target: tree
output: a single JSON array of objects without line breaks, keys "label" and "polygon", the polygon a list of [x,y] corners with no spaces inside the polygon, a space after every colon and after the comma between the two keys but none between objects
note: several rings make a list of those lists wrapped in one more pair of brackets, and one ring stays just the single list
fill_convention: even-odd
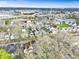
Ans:
[{"label": "tree", "polygon": [[3,49],[0,49],[0,59],[13,59],[13,58],[8,52]]}]

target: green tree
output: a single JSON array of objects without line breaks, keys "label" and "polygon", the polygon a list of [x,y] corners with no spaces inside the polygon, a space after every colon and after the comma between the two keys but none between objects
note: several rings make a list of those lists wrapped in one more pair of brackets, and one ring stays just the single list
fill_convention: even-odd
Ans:
[{"label": "green tree", "polygon": [[13,59],[13,58],[8,52],[3,49],[0,49],[0,59]]}]

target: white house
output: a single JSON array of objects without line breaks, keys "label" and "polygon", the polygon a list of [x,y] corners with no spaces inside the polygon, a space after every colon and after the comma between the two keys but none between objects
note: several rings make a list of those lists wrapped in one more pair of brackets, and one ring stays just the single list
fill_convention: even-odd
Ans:
[{"label": "white house", "polygon": [[0,40],[4,40],[5,36],[6,33],[4,32],[0,32]]},{"label": "white house", "polygon": [[57,24],[59,24],[64,21],[65,23],[71,25],[72,26],[76,26],[76,22],[75,19],[56,19],[53,21]]}]

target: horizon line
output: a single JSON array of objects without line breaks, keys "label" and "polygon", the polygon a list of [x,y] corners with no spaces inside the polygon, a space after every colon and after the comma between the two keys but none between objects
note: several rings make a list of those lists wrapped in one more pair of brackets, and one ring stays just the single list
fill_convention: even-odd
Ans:
[{"label": "horizon line", "polygon": [[79,7],[0,7],[1,8],[59,8],[63,9],[68,8],[79,8]]}]

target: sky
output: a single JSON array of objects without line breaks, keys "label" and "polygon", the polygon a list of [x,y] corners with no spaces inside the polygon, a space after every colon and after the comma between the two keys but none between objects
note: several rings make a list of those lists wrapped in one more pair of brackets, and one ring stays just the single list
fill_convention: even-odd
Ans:
[{"label": "sky", "polygon": [[28,7],[41,8],[79,8],[79,0],[0,0],[0,7]]}]

